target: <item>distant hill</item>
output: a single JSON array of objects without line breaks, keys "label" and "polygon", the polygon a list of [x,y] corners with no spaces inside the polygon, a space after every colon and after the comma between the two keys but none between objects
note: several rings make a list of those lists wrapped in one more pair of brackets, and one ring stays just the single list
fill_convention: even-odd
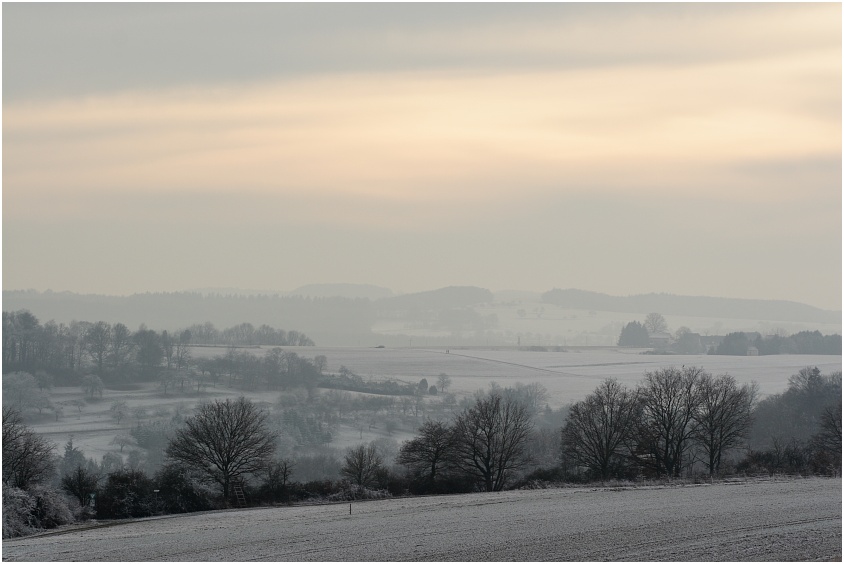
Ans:
[{"label": "distant hill", "polygon": [[296,296],[315,297],[327,297],[362,298],[374,300],[391,297],[393,293],[390,289],[373,285],[365,284],[351,284],[336,283],[332,284],[311,284],[300,287],[288,293],[288,295]]},{"label": "distant hill", "polygon": [[646,294],[621,297],[575,289],[554,289],[541,295],[543,302],[567,308],[606,311],[641,313],[657,312],[666,315],[759,320],[825,323],[841,323],[841,312],[824,310],[804,304],[789,301],[686,296],[667,294]]},{"label": "distant hill", "polygon": [[413,309],[440,310],[474,306],[479,304],[493,302],[494,296],[490,290],[471,286],[451,286],[440,289],[397,296],[378,300],[375,305],[378,310],[406,310]]}]

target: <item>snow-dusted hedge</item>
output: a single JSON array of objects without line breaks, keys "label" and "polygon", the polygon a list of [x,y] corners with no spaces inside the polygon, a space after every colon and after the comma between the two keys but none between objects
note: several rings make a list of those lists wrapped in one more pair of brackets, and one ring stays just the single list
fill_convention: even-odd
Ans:
[{"label": "snow-dusted hedge", "polygon": [[3,498],[3,513],[2,517],[3,525],[2,538],[8,538],[30,534],[42,529],[48,529],[74,522],[74,516],[68,505],[68,501],[65,495],[51,487],[40,484],[34,485],[27,491],[4,484],[2,492]]},{"label": "snow-dusted hedge", "polygon": [[391,498],[392,496],[387,490],[376,490],[353,484],[346,482],[341,482],[341,486],[340,491],[327,496],[327,501],[350,501],[374,499],[382,499]]},{"label": "snow-dusted hedge", "polygon": [[35,530],[33,524],[32,513],[35,506],[35,500],[21,489],[3,484],[2,491],[3,510],[2,513],[2,538],[8,538],[30,534]]}]

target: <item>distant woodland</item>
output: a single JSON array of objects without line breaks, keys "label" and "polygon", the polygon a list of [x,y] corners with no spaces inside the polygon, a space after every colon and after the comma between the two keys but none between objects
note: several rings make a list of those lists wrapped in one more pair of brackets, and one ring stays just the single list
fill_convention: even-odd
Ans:
[{"label": "distant woodland", "polygon": [[306,335],[294,330],[287,331],[263,325],[257,328],[246,322],[219,331],[212,323],[196,324],[172,334],[165,330],[158,332],[143,325],[134,332],[122,323],[75,321],[67,324],[50,321],[42,324],[30,311],[23,310],[14,312],[2,311],[2,373],[25,372],[52,383],[54,379],[76,385],[81,377],[92,379],[91,388],[102,388],[103,381],[120,384],[136,380],[148,381],[187,376],[196,372],[197,364],[191,360],[190,346],[195,345],[222,345],[246,347],[269,346],[314,346],[313,341]]},{"label": "distant woodland", "polygon": [[[428,344],[454,345],[454,335],[478,337],[471,344],[516,342],[514,335],[507,337],[496,315],[488,309],[493,303],[505,304],[515,310],[521,307],[517,292],[493,292],[479,287],[453,287],[392,297],[386,289],[366,286],[330,285],[302,288],[303,295],[286,295],[238,291],[219,291],[135,294],[130,296],[81,295],[68,292],[3,291],[3,303],[6,310],[28,310],[38,317],[68,324],[73,320],[94,319],[136,327],[142,324],[172,331],[199,322],[210,322],[219,327],[231,327],[247,321],[255,325],[294,327],[321,345],[406,346],[409,341],[408,335],[375,333],[372,327],[379,322],[395,323],[410,330],[452,335],[451,341],[438,342],[433,336]],[[841,314],[793,302],[673,296],[664,294],[618,297],[579,290],[555,290],[540,295],[536,294],[529,299],[572,309],[637,313],[660,312],[667,315],[840,325]],[[552,342],[550,334],[544,344]],[[332,290],[340,293],[330,297]]]},{"label": "distant woodland", "polygon": [[568,308],[607,311],[647,313],[656,311],[664,315],[691,316],[788,321],[801,321],[821,323],[840,323],[841,312],[824,310],[796,302],[771,300],[737,299],[694,296],[682,296],[667,294],[649,294],[621,297],[573,289],[555,289],[541,295],[544,302]]}]

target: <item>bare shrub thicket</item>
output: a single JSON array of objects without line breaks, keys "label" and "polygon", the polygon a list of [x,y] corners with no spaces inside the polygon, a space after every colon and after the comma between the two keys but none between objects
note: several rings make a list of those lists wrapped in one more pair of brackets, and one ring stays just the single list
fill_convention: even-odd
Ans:
[{"label": "bare shrub thicket", "polygon": [[33,432],[25,425],[19,412],[11,407],[4,407],[2,419],[3,432],[2,443],[2,464],[3,482],[17,488],[26,489],[36,483],[44,481],[51,477],[54,471],[53,454],[54,446],[41,436]]}]

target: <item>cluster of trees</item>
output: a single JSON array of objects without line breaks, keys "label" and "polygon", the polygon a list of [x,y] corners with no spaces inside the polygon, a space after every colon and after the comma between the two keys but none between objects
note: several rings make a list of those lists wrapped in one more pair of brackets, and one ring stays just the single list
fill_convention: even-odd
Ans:
[{"label": "cluster of trees", "polygon": [[668,326],[666,321],[660,313],[653,312],[648,314],[643,322],[634,321],[627,324],[622,328],[618,343],[619,346],[642,347],[646,347],[650,346],[650,336],[654,334],[668,332]]},{"label": "cluster of trees", "polygon": [[698,367],[670,368],[645,373],[644,381],[635,389],[628,389],[614,380],[607,380],[585,399],[574,404],[562,433],[563,454],[577,465],[585,468],[592,478],[627,477],[641,473],[679,477],[684,467],[702,459],[711,476],[719,472],[726,452],[740,445],[749,432],[756,390],[754,385],[739,385],[728,375],[715,377]]},{"label": "cluster of trees", "polygon": [[43,371],[57,378],[72,379],[87,373],[116,381],[124,381],[133,379],[150,380],[155,378],[161,370],[182,370],[190,364],[190,345],[210,343],[223,343],[231,345],[314,345],[308,337],[296,331],[287,332],[264,325],[256,329],[248,322],[219,332],[210,322],[172,333],[154,331],[142,325],[134,332],[121,323],[75,321],[67,325],[52,321],[42,324],[28,310],[12,312],[3,311],[3,373],[22,371],[32,373]]},{"label": "cluster of trees", "polygon": [[620,346],[639,347],[639,348],[648,347],[650,343],[650,339],[648,331],[643,324],[637,321],[631,321],[623,327],[619,337],[618,344]]},{"label": "cluster of trees", "polygon": [[275,347],[259,355],[249,351],[229,348],[225,354],[205,359],[198,359],[187,374],[175,373],[179,385],[183,379],[193,380],[199,387],[224,381],[229,387],[252,391],[259,390],[273,391],[298,387],[304,387],[311,391],[319,385],[321,376],[327,365],[327,358],[323,355],[318,355],[310,360],[292,352]]},{"label": "cluster of trees", "polygon": [[255,327],[249,323],[242,323],[219,331],[212,323],[206,322],[202,324],[195,324],[186,329],[190,332],[191,344],[243,346],[314,346],[315,342],[306,335],[295,330],[287,331],[274,328],[265,324]]},{"label": "cluster of trees", "polygon": [[735,355],[742,356],[747,355],[749,347],[754,347],[760,355],[791,354],[819,354],[842,355],[842,340],[840,335],[824,335],[817,331],[802,331],[790,336],[778,335],[763,336],[757,333],[736,332],[727,334],[713,352],[719,355]]},{"label": "cluster of trees", "polygon": [[119,383],[134,380],[150,381],[158,377],[161,372],[180,372],[192,366],[190,345],[202,344],[259,345],[314,345],[308,337],[296,331],[287,332],[264,325],[256,329],[248,322],[219,332],[210,322],[172,333],[165,331],[157,332],[142,325],[134,332],[122,323],[92,322],[72,322],[68,325],[49,322],[42,324],[28,310],[12,312],[2,311],[2,369],[4,374],[21,371],[33,374],[43,372],[57,379],[75,382],[81,375],[92,374],[103,380]]},{"label": "cluster of trees", "polygon": [[840,371],[825,375],[817,367],[811,368],[806,367],[791,377],[785,392],[767,397],[759,402],[754,412],[754,424],[748,439],[749,452],[742,468],[748,471],[783,472],[804,472],[827,473],[841,471],[841,451],[842,383]]},{"label": "cluster of trees", "polygon": [[[440,391],[437,385],[429,385],[427,378],[423,378],[417,383],[412,383],[389,378],[380,380],[371,380],[366,381],[359,375],[345,366],[341,366],[337,374],[324,375],[320,380],[319,385],[324,388],[394,396],[411,396],[431,394],[435,395]],[[443,392],[450,380],[447,375],[441,373],[439,382]]]},{"label": "cluster of trees", "polygon": [[[680,476],[683,470],[701,464],[710,476],[721,473],[730,454],[730,470],[758,468],[760,460],[777,460],[781,465],[765,467],[771,472],[784,470],[841,473],[841,372],[825,376],[816,368],[802,370],[791,379],[788,391],[757,403],[756,385],[738,385],[730,375],[714,376],[697,367],[671,368],[647,373],[637,389],[628,389],[613,380],[607,380],[585,399],[572,405],[562,433],[563,464],[583,469],[589,478],[630,477],[642,474]],[[802,457],[803,465],[786,465],[785,449],[788,445]],[[766,450],[753,450],[759,443],[771,446]]]},{"label": "cluster of trees", "polygon": [[[671,336],[670,343],[665,343],[666,352],[682,354],[700,354],[705,352],[710,354],[747,356],[753,347],[758,355],[791,354],[819,354],[842,355],[842,339],[840,335],[824,335],[817,331],[803,331],[790,336],[779,334],[764,336],[758,333],[735,332],[727,334],[713,344],[707,344],[700,334],[692,332],[688,327],[681,327]],[[633,321],[624,325],[618,339],[618,345],[642,348],[653,346],[652,335],[660,333],[666,333],[668,329],[667,323],[660,313],[649,313],[644,322]]]}]

